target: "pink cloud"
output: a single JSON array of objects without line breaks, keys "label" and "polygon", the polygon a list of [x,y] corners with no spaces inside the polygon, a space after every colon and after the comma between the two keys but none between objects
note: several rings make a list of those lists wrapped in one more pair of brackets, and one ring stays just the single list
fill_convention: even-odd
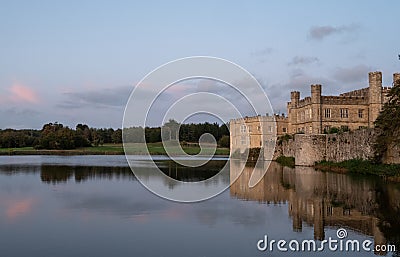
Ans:
[{"label": "pink cloud", "polygon": [[15,102],[19,102],[38,103],[39,101],[39,99],[37,95],[33,90],[28,87],[18,84],[14,84],[9,90],[11,93],[10,99]]}]

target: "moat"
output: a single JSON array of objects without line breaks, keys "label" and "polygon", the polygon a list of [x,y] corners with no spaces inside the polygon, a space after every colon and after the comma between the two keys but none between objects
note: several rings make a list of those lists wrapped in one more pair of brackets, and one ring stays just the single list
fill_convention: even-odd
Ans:
[{"label": "moat", "polygon": [[[370,239],[375,244],[393,244],[400,250],[400,185],[383,182],[377,178],[315,171],[312,167],[287,168],[272,161],[265,175],[255,187],[248,188],[251,172],[262,173],[268,163],[247,167],[230,188],[211,200],[193,204],[181,204],[161,199],[145,189],[133,175],[124,156],[1,156],[0,164],[0,256],[18,257],[23,256],[180,256],[184,253],[191,256],[246,256],[287,255],[279,252],[270,253],[257,251],[256,243],[266,234],[273,239],[308,239],[323,240],[329,237],[335,237],[337,228],[346,228],[349,239],[362,240]],[[238,175],[240,162],[223,158],[214,159],[206,168],[193,170],[175,165],[163,156],[159,156],[156,163],[165,174],[184,181],[198,181],[212,177],[227,161],[230,166],[230,175],[220,180],[217,184],[227,184]],[[374,256],[374,252],[333,252],[325,251],[317,253],[291,253],[297,255],[340,256]],[[148,168],[148,160],[137,155],[136,167],[144,170]],[[156,182],[163,183],[163,177],[148,177]],[[171,183],[170,190],[178,190]],[[220,185],[208,184],[205,188]]]}]

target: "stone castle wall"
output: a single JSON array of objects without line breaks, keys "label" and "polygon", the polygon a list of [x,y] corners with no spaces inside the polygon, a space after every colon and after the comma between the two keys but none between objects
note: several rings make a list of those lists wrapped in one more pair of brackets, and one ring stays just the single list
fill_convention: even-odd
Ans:
[{"label": "stone castle wall", "polygon": [[343,134],[332,134],[326,135],[326,155],[325,160],[329,161],[338,162],[353,159],[370,159],[374,157],[373,145],[376,139],[377,134],[374,129],[363,129],[355,131],[342,133]]},{"label": "stone castle wall", "polygon": [[294,139],[290,139],[286,140],[278,140],[274,153],[273,158],[275,160],[280,156],[294,157],[295,156],[296,142]]},{"label": "stone castle wall", "polygon": [[321,161],[325,159],[326,153],[326,135],[322,134],[316,135],[311,135],[299,134],[295,136],[296,145],[295,154],[295,164],[302,166],[312,166],[317,161]]},{"label": "stone castle wall", "polygon": [[[296,165],[305,166],[312,166],[316,162],[324,160],[328,161],[337,162],[354,159],[362,159],[366,160],[374,157],[373,145],[377,136],[376,130],[367,128],[354,131],[337,134],[327,134],[313,135],[297,134],[294,139],[283,141],[282,144],[277,144],[274,157],[275,159],[281,155],[289,157],[295,157],[295,161]],[[400,145],[392,144],[385,155],[384,160],[385,163],[400,163]]]}]

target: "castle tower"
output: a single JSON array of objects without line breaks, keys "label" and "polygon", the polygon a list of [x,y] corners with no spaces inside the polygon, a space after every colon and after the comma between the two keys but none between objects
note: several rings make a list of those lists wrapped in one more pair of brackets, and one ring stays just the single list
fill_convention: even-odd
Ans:
[{"label": "castle tower", "polygon": [[382,73],[378,71],[374,72],[370,72],[369,75],[369,127],[373,127],[374,126],[374,122],[378,116],[381,110],[382,106]]},{"label": "castle tower", "polygon": [[290,102],[292,107],[295,108],[297,107],[300,99],[300,92],[298,91],[292,91],[291,94],[291,102]]},{"label": "castle tower", "polygon": [[296,132],[297,129],[295,125],[293,125],[297,123],[297,109],[300,99],[300,92],[298,91],[292,91],[291,94],[291,100],[288,104],[288,108],[287,112],[289,123],[288,129],[289,129],[288,133],[292,133]]},{"label": "castle tower", "polygon": [[325,227],[325,213],[324,211],[325,207],[324,200],[320,198],[316,198],[313,202],[314,206],[314,239],[316,240],[320,240],[320,241],[324,240],[325,236],[324,225]]},{"label": "castle tower", "polygon": [[321,110],[321,96],[322,86],[319,84],[313,84],[315,85],[311,85],[311,103],[312,103],[310,112],[312,131],[309,132],[313,134],[317,134],[321,133],[322,129]]}]

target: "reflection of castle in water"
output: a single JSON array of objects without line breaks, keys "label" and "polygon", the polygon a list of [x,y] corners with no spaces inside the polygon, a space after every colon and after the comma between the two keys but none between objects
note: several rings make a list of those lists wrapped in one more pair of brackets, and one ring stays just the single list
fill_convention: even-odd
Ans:
[{"label": "reflection of castle in water", "polygon": [[[314,227],[314,239],[321,240],[325,238],[324,227],[345,227],[369,236],[373,236],[375,244],[386,244],[387,241],[382,230],[382,223],[391,226],[391,230],[398,228],[399,223],[395,218],[394,224],[388,224],[393,222],[382,220],[399,212],[400,200],[400,190],[389,187],[384,193],[379,187],[379,182],[366,179],[359,179],[342,174],[320,172],[308,167],[296,167],[295,169],[283,167],[273,161],[265,175],[255,187],[249,188],[248,183],[252,172],[260,173],[264,171],[264,163],[255,167],[246,166],[243,172],[231,186],[230,191],[231,196],[241,199],[269,203],[288,203],[289,216],[293,219],[293,231],[301,231],[304,222]],[[232,181],[240,173],[241,161],[231,160],[230,165]]]}]

